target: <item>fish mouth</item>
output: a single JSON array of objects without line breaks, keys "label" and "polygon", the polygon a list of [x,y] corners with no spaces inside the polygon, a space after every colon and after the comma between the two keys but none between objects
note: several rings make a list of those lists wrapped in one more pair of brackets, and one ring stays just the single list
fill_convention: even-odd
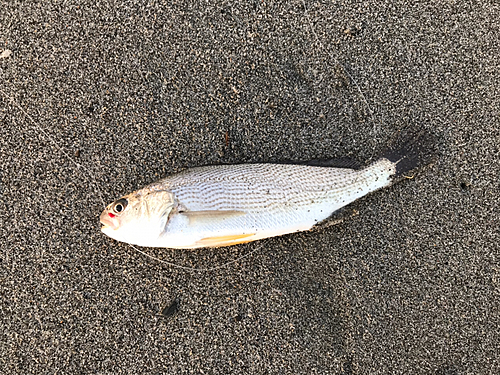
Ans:
[{"label": "fish mouth", "polygon": [[100,216],[100,222],[103,226],[101,227],[101,231],[104,231],[109,229],[114,230],[118,229],[118,224],[117,220],[113,220],[108,214],[107,210],[104,210]]}]

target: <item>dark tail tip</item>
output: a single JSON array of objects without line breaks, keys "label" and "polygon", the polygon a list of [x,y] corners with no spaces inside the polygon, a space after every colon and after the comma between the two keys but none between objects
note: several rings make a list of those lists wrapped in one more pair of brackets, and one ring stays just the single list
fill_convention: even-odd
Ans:
[{"label": "dark tail tip", "polygon": [[396,164],[396,171],[395,178],[399,177],[408,172],[416,168],[425,166],[435,161],[437,157],[437,145],[434,136],[426,130],[421,130],[416,132],[402,132],[396,141],[390,149],[383,153],[382,157],[387,159]]}]

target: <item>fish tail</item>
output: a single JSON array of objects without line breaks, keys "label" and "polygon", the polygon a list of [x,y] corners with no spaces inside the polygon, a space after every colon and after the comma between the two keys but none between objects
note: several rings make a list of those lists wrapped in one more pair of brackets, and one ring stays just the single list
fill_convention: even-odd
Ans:
[{"label": "fish tail", "polygon": [[390,161],[395,164],[396,170],[393,179],[403,176],[412,170],[432,163],[437,157],[436,143],[433,135],[426,131],[422,130],[414,133],[406,133],[399,136],[397,141],[392,146],[392,147],[382,154],[382,158],[388,159]]}]

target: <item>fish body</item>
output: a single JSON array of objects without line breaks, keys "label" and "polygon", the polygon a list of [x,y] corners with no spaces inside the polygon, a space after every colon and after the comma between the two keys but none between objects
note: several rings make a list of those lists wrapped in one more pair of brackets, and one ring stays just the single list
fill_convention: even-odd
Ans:
[{"label": "fish body", "polygon": [[[256,164],[224,165],[193,168],[168,177],[123,197],[106,208],[101,216],[102,230],[105,234],[117,240],[141,246],[189,249],[190,248],[227,246],[310,229],[330,216],[336,211],[359,198],[379,189],[390,185],[403,171],[397,166],[406,158],[404,149],[388,153],[369,166],[359,169],[287,164]],[[404,171],[414,164],[405,165]]]}]

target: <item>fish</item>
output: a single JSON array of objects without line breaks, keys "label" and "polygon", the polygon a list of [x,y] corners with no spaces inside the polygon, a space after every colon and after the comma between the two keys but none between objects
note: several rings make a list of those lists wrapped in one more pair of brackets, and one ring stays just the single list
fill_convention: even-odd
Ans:
[{"label": "fish", "polygon": [[295,163],[263,163],[207,166],[191,168],[167,177],[122,197],[107,206],[100,216],[101,231],[112,239],[138,246],[181,249],[229,246],[292,233],[311,230],[344,207],[358,199],[402,179],[409,171],[429,163],[434,155],[432,138],[424,130],[399,141],[374,162],[364,167],[356,167],[332,160],[317,160]]}]

